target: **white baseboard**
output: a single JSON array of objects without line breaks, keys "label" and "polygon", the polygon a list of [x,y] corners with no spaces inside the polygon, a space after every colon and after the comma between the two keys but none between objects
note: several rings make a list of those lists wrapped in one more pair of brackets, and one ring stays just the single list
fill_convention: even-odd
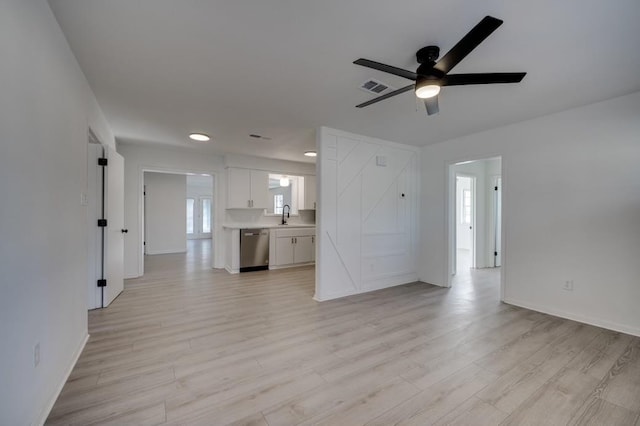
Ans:
[{"label": "white baseboard", "polygon": [[151,251],[147,250],[147,255],[171,254],[176,254],[187,253],[186,249],[166,249],[168,250],[163,250]]},{"label": "white baseboard", "polygon": [[74,354],[72,363],[68,366],[63,377],[56,391],[48,403],[45,407],[35,424],[40,425],[44,425],[45,422],[50,413],[62,390],[68,379],[80,356],[89,338],[89,334],[87,334]]},{"label": "white baseboard", "polygon": [[374,284],[374,286],[363,289],[352,290],[344,292],[335,292],[320,298],[316,292],[313,298],[315,301],[322,302],[326,301],[354,295],[363,294],[388,288],[413,283],[417,281],[417,276],[414,274],[409,274],[400,279],[395,282],[389,282],[387,281]]},{"label": "white baseboard", "polygon": [[634,327],[597,318],[589,317],[579,314],[567,312],[537,305],[508,298],[504,298],[504,302],[508,304],[524,308],[559,317],[606,329],[631,335],[640,337],[640,329]]},{"label": "white baseboard", "polygon": [[228,273],[233,274],[238,274],[239,272],[239,270],[238,269],[234,269],[227,265],[226,264],[224,268]]},{"label": "white baseboard", "polygon": [[269,265],[269,270],[274,270],[292,268],[298,267],[315,265],[315,262],[309,262],[305,263],[300,263],[284,265]]}]

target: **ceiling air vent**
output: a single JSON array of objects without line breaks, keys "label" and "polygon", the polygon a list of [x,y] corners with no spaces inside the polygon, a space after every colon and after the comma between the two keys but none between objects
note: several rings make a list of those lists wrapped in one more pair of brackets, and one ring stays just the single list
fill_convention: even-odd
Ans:
[{"label": "ceiling air vent", "polygon": [[369,79],[363,83],[360,87],[363,90],[373,94],[380,95],[394,89],[392,87],[381,82],[373,79]]}]

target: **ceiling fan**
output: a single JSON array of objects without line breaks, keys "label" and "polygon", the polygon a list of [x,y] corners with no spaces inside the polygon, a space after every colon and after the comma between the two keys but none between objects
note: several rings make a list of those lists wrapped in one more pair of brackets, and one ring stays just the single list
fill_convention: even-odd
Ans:
[{"label": "ceiling fan", "polygon": [[522,72],[514,73],[485,73],[463,74],[448,74],[451,70],[502,24],[502,20],[487,15],[447,53],[438,62],[439,46],[427,46],[421,49],[416,53],[417,61],[420,65],[415,72],[410,71],[362,58],[353,62],[355,64],[393,74],[416,82],[358,105],[357,108],[362,108],[397,95],[414,89],[417,97],[423,99],[429,116],[439,113],[438,97],[441,87],[480,84],[511,83],[519,83],[527,73]]}]

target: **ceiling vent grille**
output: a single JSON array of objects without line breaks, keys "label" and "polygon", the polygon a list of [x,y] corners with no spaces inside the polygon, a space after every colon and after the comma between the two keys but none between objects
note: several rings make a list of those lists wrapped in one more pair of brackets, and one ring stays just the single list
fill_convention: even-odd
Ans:
[{"label": "ceiling vent grille", "polygon": [[360,89],[372,94],[381,95],[394,89],[392,87],[377,80],[373,79],[370,79],[361,84]]}]

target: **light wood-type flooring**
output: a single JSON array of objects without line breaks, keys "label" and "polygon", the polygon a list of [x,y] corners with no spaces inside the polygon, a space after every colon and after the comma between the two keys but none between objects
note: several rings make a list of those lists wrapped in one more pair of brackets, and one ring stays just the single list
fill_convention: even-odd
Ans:
[{"label": "light wood-type flooring", "polygon": [[190,242],[189,254],[147,256],[145,277],[127,281],[123,292],[108,309],[89,312],[90,339],[50,415],[47,424],[181,425],[398,425],[640,425],[640,339],[500,303],[497,270],[480,270],[458,276],[452,289],[415,283],[324,303],[313,302],[314,271],[312,267],[234,275],[209,268],[208,242]]}]

